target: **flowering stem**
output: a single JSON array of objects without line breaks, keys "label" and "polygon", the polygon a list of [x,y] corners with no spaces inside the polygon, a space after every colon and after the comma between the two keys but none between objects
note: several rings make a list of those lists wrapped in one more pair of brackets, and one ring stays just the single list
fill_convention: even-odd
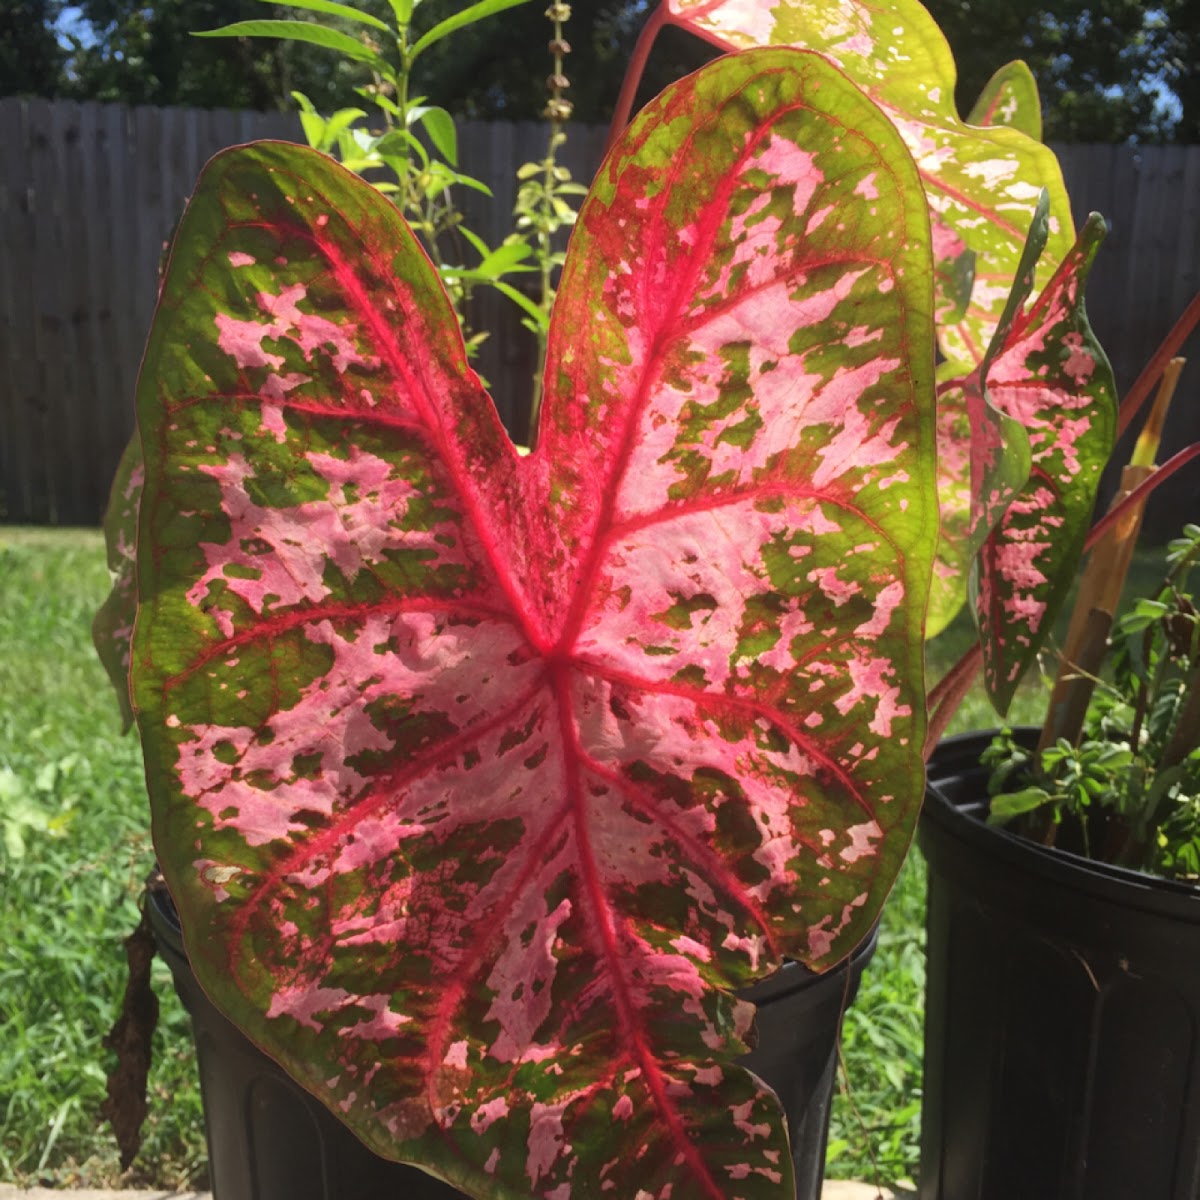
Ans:
[{"label": "flowering stem", "polygon": [[541,193],[537,202],[542,214],[536,228],[540,274],[540,307],[547,322],[535,330],[537,353],[527,440],[531,449],[536,446],[544,386],[544,376],[548,342],[548,320],[555,294],[553,275],[554,264],[552,234],[557,225],[556,196],[559,174],[556,156],[558,148],[566,141],[565,124],[571,115],[572,105],[564,96],[569,83],[564,71],[564,59],[570,48],[564,37],[564,25],[572,12],[568,4],[555,0],[545,12],[553,25],[553,36],[549,45],[553,58],[553,71],[547,82],[550,98],[543,114],[549,122],[548,150],[542,164],[543,174]]}]

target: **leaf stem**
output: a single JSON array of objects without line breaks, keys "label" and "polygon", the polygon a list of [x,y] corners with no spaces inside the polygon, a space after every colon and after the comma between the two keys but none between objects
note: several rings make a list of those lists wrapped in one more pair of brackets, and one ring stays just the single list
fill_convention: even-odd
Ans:
[{"label": "leaf stem", "polygon": [[1120,406],[1117,429],[1118,437],[1127,429],[1142,406],[1170,360],[1183,345],[1194,329],[1200,322],[1200,292],[1197,292],[1137,378]]},{"label": "leaf stem", "polygon": [[982,663],[982,647],[977,640],[930,692],[927,699],[928,722],[924,754],[926,761],[943,736],[946,728],[969,690]]},{"label": "leaf stem", "polygon": [[621,133],[629,122],[633,105],[653,43],[663,26],[670,22],[666,3],[662,2],[655,7],[639,35],[622,84],[611,123],[605,149],[606,154],[611,150]]},{"label": "leaf stem", "polygon": [[1142,504],[1155,489],[1193,460],[1200,457],[1200,442],[1196,442],[1178,453],[1159,467],[1099,520],[1089,532],[1085,544],[1085,550],[1090,550],[1104,537],[1112,526],[1123,518],[1135,505]]}]

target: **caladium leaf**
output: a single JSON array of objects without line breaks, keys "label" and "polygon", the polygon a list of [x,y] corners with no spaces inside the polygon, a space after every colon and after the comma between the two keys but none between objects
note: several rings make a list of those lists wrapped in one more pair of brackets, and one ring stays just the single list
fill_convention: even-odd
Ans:
[{"label": "caladium leaf", "polygon": [[[930,639],[945,629],[967,600],[969,581],[977,552],[1029,477],[1031,462],[1029,440],[1021,423],[994,407],[983,384],[983,368],[945,361],[938,366],[937,411],[938,479],[940,534],[925,634]],[[1037,264],[1046,246],[1049,225],[1048,198],[1044,193],[1035,211],[1012,293],[991,351],[998,351],[1033,289]]]},{"label": "caladium leaf", "polygon": [[609,156],[578,218],[551,324],[541,438],[534,454],[518,457],[472,370],[436,273],[396,210],[367,185],[311,150],[269,143],[223,153],[206,170],[180,228],[138,388],[147,473],[141,523],[134,679],[159,851],[200,982],[231,1017],[382,1154],[419,1162],[476,1197],[787,1196],[792,1175],[782,1117],[772,1093],[734,1061],[744,1051],[751,1007],[734,993],[792,956],[820,966],[842,958],[869,928],[903,857],[921,796],[924,711],[922,621],[936,529],[929,234],[921,186],[894,129],[858,91],[816,56],[775,49],[722,59],[662,94]]},{"label": "caladium leaf", "polygon": [[956,70],[948,43],[928,12],[915,0],[778,0],[749,4],[741,0],[665,0],[671,20],[728,49],[770,45],[798,45],[818,52],[837,65],[891,117],[916,161],[930,204],[939,284],[961,279],[967,251],[974,256],[974,283],[970,306],[960,315],[957,295],[939,297],[938,339],[946,358],[978,366],[990,343],[1010,292],[1035,205],[1043,188],[1050,194],[1050,244],[1037,282],[1044,284],[1073,243],[1073,223],[1060,169],[1053,152],[1014,127],[974,127],[961,121],[954,103]]},{"label": "caladium leaf", "polygon": [[1075,574],[1089,526],[1101,473],[1110,456],[1116,430],[1116,393],[1111,367],[1087,320],[1083,296],[1087,277],[1106,229],[1103,218],[1093,213],[1048,285],[1025,311],[1039,239],[1032,236],[1027,258],[981,373],[991,404],[1024,426],[1030,440],[1031,466],[1028,482],[982,546],[973,578],[986,686],[998,711],[1004,714],[1026,669],[1032,664],[1062,605]]},{"label": "caladium leaf", "polygon": [[937,411],[938,479],[940,534],[926,621],[927,640],[943,631],[967,602],[969,578],[977,552],[1029,477],[1030,466],[1029,440],[1022,425],[993,407],[983,387],[979,369],[960,375],[958,364],[942,363],[938,370]]},{"label": "caladium leaf", "polygon": [[986,84],[967,119],[967,124],[985,127],[1004,126],[1018,130],[1039,143],[1042,138],[1042,120],[1039,94],[1035,78],[1026,63],[1017,59],[998,69]]},{"label": "caladium leaf", "polygon": [[96,614],[92,627],[93,644],[116,692],[124,733],[131,729],[134,719],[130,696],[130,647],[137,605],[136,570],[137,522],[144,475],[140,440],[135,430],[121,457],[112,485],[103,521],[108,565],[112,585],[110,593]]}]

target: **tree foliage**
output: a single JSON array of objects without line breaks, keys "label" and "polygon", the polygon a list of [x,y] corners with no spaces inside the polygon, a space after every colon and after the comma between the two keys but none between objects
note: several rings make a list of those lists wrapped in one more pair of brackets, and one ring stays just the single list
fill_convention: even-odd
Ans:
[{"label": "tree foliage", "polygon": [[54,27],[61,14],[61,0],[0,0],[0,96],[27,94],[36,94],[53,97],[61,92],[65,83],[64,70],[67,50],[59,43]]},{"label": "tree foliage", "polygon": [[[472,27],[433,50],[416,69],[419,90],[454,102],[452,107],[464,116],[516,120],[538,119],[546,100],[551,58],[547,45],[552,33],[543,2],[534,1],[507,12],[501,20]],[[572,49],[565,63],[574,118],[588,123],[607,123],[612,115],[624,72],[650,5],[642,0],[572,0],[566,34]],[[677,30],[666,30],[655,46],[640,99],[649,100],[671,82],[697,69],[716,55],[714,48]],[[462,0],[426,0],[417,14],[420,22],[439,20],[460,5]]]},{"label": "tree foliage", "polygon": [[75,38],[71,62],[71,91],[76,97],[125,103],[267,110],[291,108],[290,90],[303,89],[320,107],[349,102],[355,82],[365,82],[335,56],[313,47],[245,38],[228,42],[213,42],[192,38],[191,33],[265,15],[260,0],[136,0],[80,0],[81,16],[90,28],[90,37]]},{"label": "tree foliage", "polygon": [[1071,142],[1200,141],[1200,86],[1194,67],[1200,47],[1200,6],[1189,0],[1053,0],[923,0],[949,40],[960,70],[956,97],[961,110],[967,113],[998,64],[1020,58],[1030,65],[1041,91],[1046,139]]},{"label": "tree foliage", "polygon": [[[365,71],[322,49],[259,39],[207,43],[191,38],[191,32],[269,15],[306,16],[254,0],[78,0],[78,20],[61,24],[65,0],[0,0],[0,94],[29,94],[150,104],[265,109],[289,108],[291,89],[303,90],[324,111],[357,102],[353,88],[371,83]],[[1200,3],[1182,0],[924,0],[952,46],[959,67],[958,104],[966,114],[997,66],[1016,58],[1027,60],[1041,87],[1046,139],[1065,141],[1200,141]],[[544,49],[551,35],[543,3],[534,0],[434,48],[420,64],[413,84],[463,117],[537,119],[545,103],[552,56]],[[645,0],[575,0],[566,33],[573,49],[566,65],[576,120],[604,123],[610,117],[622,73],[650,4]],[[710,48],[672,29],[658,41],[648,69],[643,100],[713,56]],[[462,6],[465,0],[426,0],[417,10],[417,28],[434,24]],[[386,18],[387,0],[364,0]]]}]

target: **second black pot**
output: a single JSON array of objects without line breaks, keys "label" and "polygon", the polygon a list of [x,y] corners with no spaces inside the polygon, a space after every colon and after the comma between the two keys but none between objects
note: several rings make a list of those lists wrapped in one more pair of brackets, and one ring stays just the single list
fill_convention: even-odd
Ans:
[{"label": "second black pot", "polygon": [[919,839],[929,865],[927,997],[920,1200],[1195,1200],[1200,1194],[1200,894],[1195,889],[1039,846],[987,825],[987,774],[978,761],[991,733],[948,739],[932,757]]},{"label": "second black pot", "polygon": [[[169,964],[178,993],[191,1016],[196,1042],[214,1200],[462,1200],[460,1191],[414,1167],[385,1160],[367,1149],[324,1105],[304,1090],[214,1007],[197,983],[185,955],[177,916],[165,887],[150,888],[146,903],[161,957]],[[821,976],[793,963],[745,994],[757,1005],[758,1047],[740,1061],[777,1092],[786,1114],[795,1168],[797,1200],[819,1200],[836,1072],[838,1039],[842,1016],[854,996],[875,947],[874,933],[844,964]]]}]

